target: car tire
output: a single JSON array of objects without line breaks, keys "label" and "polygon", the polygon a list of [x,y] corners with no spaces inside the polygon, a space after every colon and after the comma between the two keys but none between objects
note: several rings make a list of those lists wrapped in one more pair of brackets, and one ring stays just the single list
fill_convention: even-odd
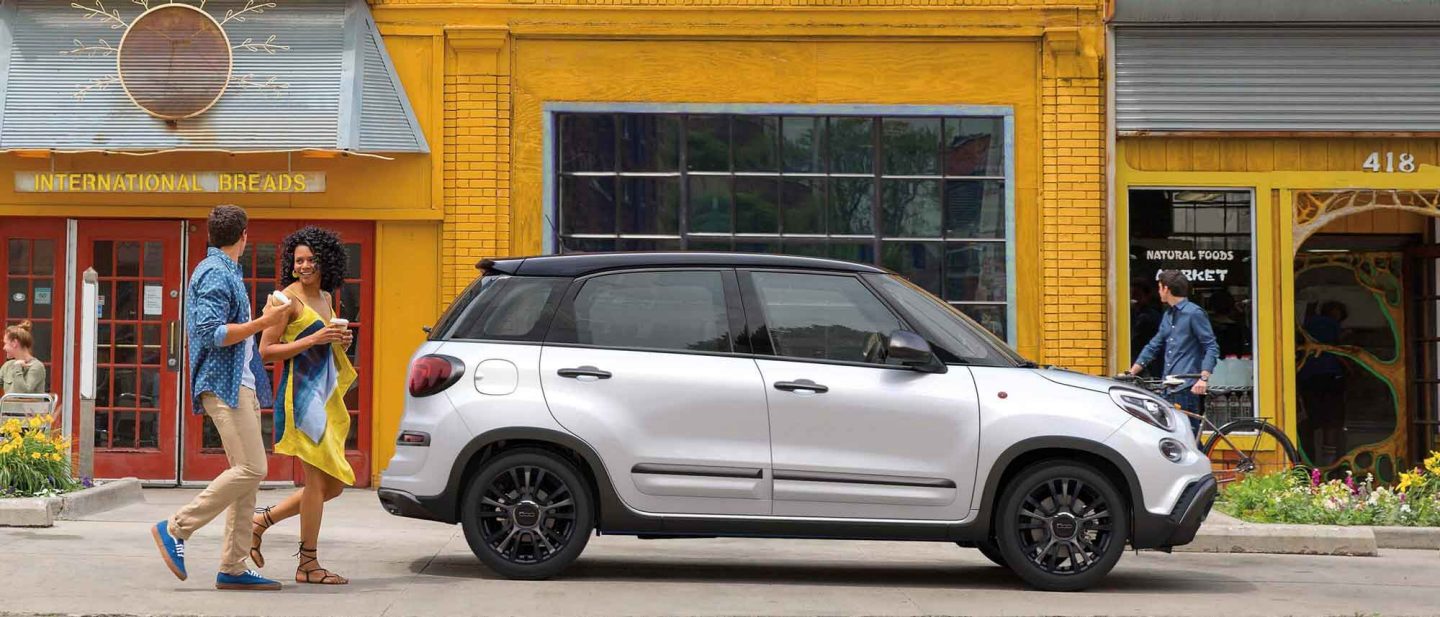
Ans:
[{"label": "car tire", "polygon": [[993,538],[977,542],[957,542],[957,544],[963,548],[973,548],[979,550],[979,552],[996,565],[1007,568],[1009,567],[999,549]]},{"label": "car tire", "polygon": [[539,580],[554,577],[575,561],[584,549],[594,526],[593,498],[589,487],[572,463],[557,455],[541,449],[520,449],[501,454],[483,464],[471,479],[462,504],[461,523],[467,542],[480,561],[497,574],[509,579]]},{"label": "car tire", "polygon": [[1129,527],[1129,505],[1109,479],[1093,468],[1082,464],[1059,461],[1043,461],[1026,468],[1011,482],[996,511],[996,542],[1005,563],[1028,584],[1037,589],[1048,591],[1078,591],[1093,586],[1114,567],[1125,550]]}]

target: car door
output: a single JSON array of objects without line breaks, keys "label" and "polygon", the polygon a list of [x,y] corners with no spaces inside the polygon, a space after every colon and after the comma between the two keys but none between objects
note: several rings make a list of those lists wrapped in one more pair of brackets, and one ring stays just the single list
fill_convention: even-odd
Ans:
[{"label": "car door", "polygon": [[619,496],[631,507],[642,512],[708,514],[770,514],[768,475],[770,466],[768,413],[763,382],[754,361],[735,346],[743,325],[743,312],[733,269],[619,271],[578,280],[561,306],[541,354],[541,382],[550,410],[560,424],[590,444],[602,458]]},{"label": "car door", "polygon": [[959,520],[968,514],[978,451],[978,400],[970,371],[956,365],[940,375],[885,364],[883,348],[891,333],[908,327],[857,275],[804,272],[752,271],[740,273],[757,348],[757,363],[767,388],[771,421],[774,514],[787,516]]}]

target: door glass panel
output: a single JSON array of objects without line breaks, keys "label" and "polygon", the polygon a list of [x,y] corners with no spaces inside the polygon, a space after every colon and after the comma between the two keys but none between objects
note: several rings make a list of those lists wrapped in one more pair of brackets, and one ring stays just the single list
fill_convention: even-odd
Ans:
[{"label": "door glass panel", "polygon": [[7,242],[8,262],[8,273],[14,275],[22,275],[29,274],[30,268],[30,241],[25,239],[12,239]]},{"label": "door glass panel", "polygon": [[144,245],[143,268],[144,276],[149,277],[159,277],[163,276],[163,268],[164,264],[163,253],[163,244],[159,242],[146,242]]},{"label": "door glass panel", "polygon": [[759,272],[752,276],[764,310],[770,336],[778,355],[802,359],[878,363],[883,361],[883,352],[889,336],[901,327],[900,323],[870,290],[854,277]]},{"label": "door glass panel", "polygon": [[[41,321],[32,323],[33,352],[35,357],[48,364],[54,360],[51,356],[52,348],[52,335],[53,323]],[[47,378],[51,377],[47,370]],[[50,391],[47,384],[46,391]]]},{"label": "door glass panel", "polygon": [[55,241],[47,239],[38,239],[34,241],[34,250],[32,271],[34,275],[49,276],[55,274]]},{"label": "door glass panel", "polygon": [[29,283],[28,279],[11,279],[8,284],[7,303],[7,315],[24,315],[28,312],[26,309],[29,299]]},{"label": "door glass panel", "polygon": [[596,278],[586,283],[574,300],[572,321],[562,328],[561,339],[565,342],[608,347],[710,352],[732,351],[722,278],[719,272],[648,272],[610,275]]},{"label": "door glass panel", "polygon": [[[133,320],[138,318],[139,290],[139,283],[135,281],[118,281],[115,286],[116,294],[114,300],[114,319],[121,320]],[[133,337],[129,340],[133,342]]]},{"label": "door glass panel", "polygon": [[124,277],[135,277],[140,275],[140,259],[141,243],[132,241],[123,241],[118,243],[116,262],[117,266],[116,275]]},{"label": "door glass panel", "polygon": [[114,242],[103,240],[94,242],[93,247],[93,266],[99,276],[104,277],[115,276],[114,259]]},{"label": "door glass panel", "polygon": [[158,448],[160,436],[159,424],[160,414],[157,412],[147,412],[141,414],[140,418],[139,437],[139,447],[144,448]]},{"label": "door glass panel", "polygon": [[113,447],[109,438],[113,433],[110,427],[110,413],[107,411],[96,411],[95,418],[95,429],[94,442],[96,448],[108,448]]},{"label": "door glass panel", "polygon": [[138,447],[136,430],[137,414],[133,411],[116,411],[114,415],[114,430],[112,447],[119,448],[133,448]]}]

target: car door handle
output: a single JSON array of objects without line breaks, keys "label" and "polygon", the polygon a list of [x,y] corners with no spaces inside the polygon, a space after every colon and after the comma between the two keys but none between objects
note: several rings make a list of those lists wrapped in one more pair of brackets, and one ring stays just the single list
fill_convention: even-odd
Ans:
[{"label": "car door handle", "polygon": [[829,388],[807,379],[801,379],[794,381],[784,381],[773,383],[774,387],[778,390],[793,392],[810,392],[818,394],[828,392]]},{"label": "car door handle", "polygon": [[593,366],[588,365],[575,368],[563,368],[556,371],[560,377],[579,379],[588,377],[592,380],[597,379],[611,379],[612,373],[597,368]]}]

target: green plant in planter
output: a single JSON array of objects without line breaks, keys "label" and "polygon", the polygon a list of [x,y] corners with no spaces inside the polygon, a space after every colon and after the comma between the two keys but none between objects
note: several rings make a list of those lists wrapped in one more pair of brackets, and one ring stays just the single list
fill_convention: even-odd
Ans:
[{"label": "green plant in planter", "polygon": [[12,418],[0,426],[0,497],[28,497],[52,495],[76,489],[80,485],[68,474],[69,441],[50,427],[53,418],[49,416],[36,416],[24,421]]},{"label": "green plant in planter", "polygon": [[1424,466],[1402,474],[1396,487],[1376,486],[1372,475],[1358,481],[1351,474],[1342,480],[1323,481],[1320,471],[1299,469],[1288,472],[1266,475],[1250,475],[1222,489],[1219,510],[1255,522],[1346,525],[1440,526],[1440,451],[1426,459]]}]

